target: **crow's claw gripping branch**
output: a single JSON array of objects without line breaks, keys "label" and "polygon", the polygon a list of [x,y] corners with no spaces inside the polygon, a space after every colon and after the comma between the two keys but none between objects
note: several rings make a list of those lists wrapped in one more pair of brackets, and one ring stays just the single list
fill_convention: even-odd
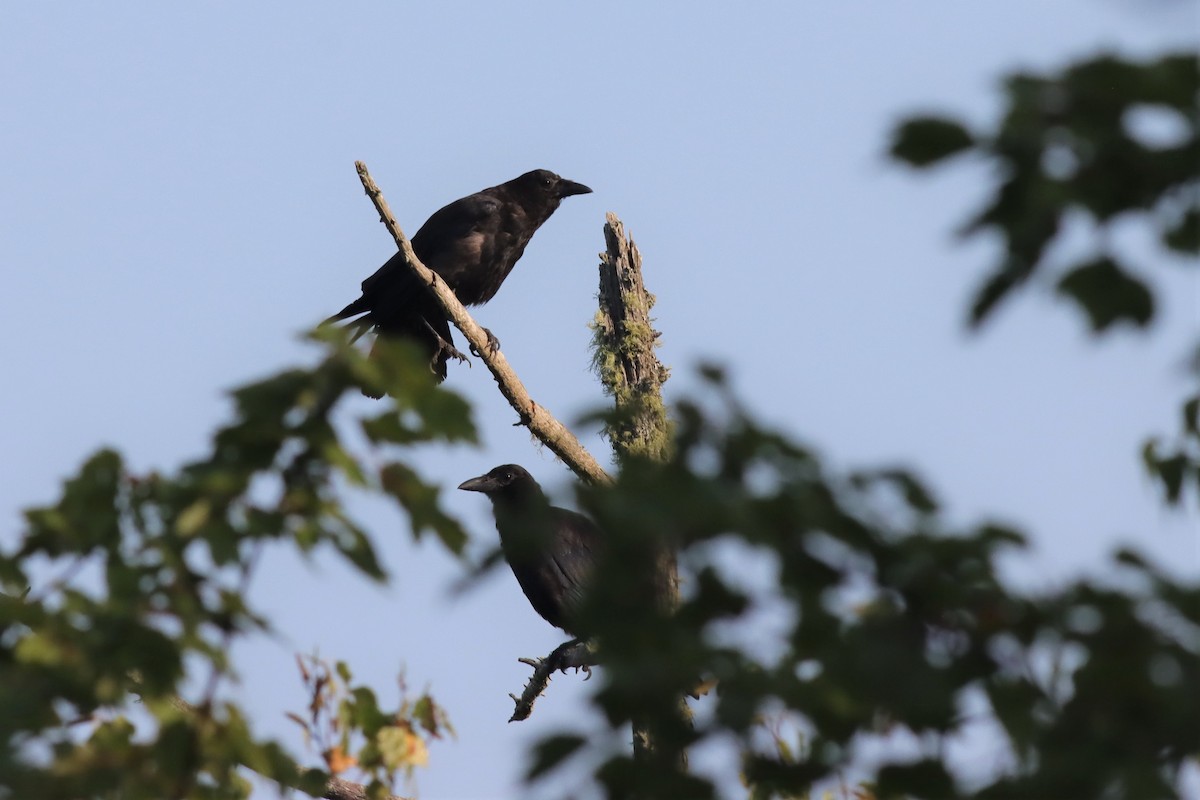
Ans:
[{"label": "crow's claw gripping branch", "polygon": [[[490,352],[497,352],[500,348],[500,340],[486,327],[482,329],[486,334],[488,339],[487,346]],[[476,349],[474,345],[471,345],[470,352],[477,357],[482,358],[482,354]]]}]

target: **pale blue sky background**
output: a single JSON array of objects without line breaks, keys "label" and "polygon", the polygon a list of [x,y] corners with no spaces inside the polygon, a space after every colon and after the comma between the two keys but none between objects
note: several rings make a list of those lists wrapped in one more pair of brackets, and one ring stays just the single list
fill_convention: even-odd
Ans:
[{"label": "pale blue sky background", "polygon": [[[1036,556],[1013,566],[1014,576],[1037,587],[1101,563],[1116,542],[1134,542],[1183,574],[1199,573],[1196,518],[1162,510],[1136,458],[1144,436],[1175,430],[1185,347],[1198,331],[1200,285],[1187,267],[1153,270],[1161,312],[1153,337],[1120,333],[1099,344],[1085,335],[1076,313],[1038,295],[1007,305],[980,337],[963,333],[964,303],[994,253],[988,242],[954,245],[950,231],[983,200],[987,171],[967,164],[926,178],[890,165],[883,156],[890,125],[912,110],[954,110],[985,121],[998,109],[997,77],[1018,65],[1043,70],[1107,46],[1133,55],[1196,42],[1196,4],[1107,0],[970,2],[912,3],[559,3],[7,4],[0,30],[0,248],[4,272],[0,329],[5,373],[0,438],[10,469],[0,488],[0,541],[12,542],[21,506],[53,499],[58,481],[100,444],[119,445],[136,467],[168,469],[203,452],[209,433],[229,412],[222,390],[313,356],[295,334],[344,305],[393,248],[354,175],[353,160],[366,161],[408,233],[445,202],[542,166],[594,187],[595,194],[569,199],[537,236],[498,297],[479,312],[538,401],[568,420],[602,402],[587,352],[604,211],[617,211],[642,248],[674,397],[694,386],[688,371],[702,357],[726,363],[751,406],[844,465],[906,461],[933,483],[956,521],[996,514],[1036,535]],[[357,503],[397,581],[385,591],[362,584],[326,555],[306,565],[277,552],[262,569],[255,597],[277,617],[281,639],[239,649],[243,699],[260,729],[300,742],[282,713],[304,703],[291,654],[297,649],[345,659],[391,703],[392,676],[405,663],[411,685],[430,685],[459,728],[459,741],[436,746],[419,782],[424,798],[516,797],[524,744],[585,712],[578,680],[559,677],[529,723],[504,723],[527,672],[515,657],[546,653],[561,637],[532,612],[507,572],[455,601],[447,593],[458,568],[434,546],[412,547],[404,520],[385,502]],[[423,453],[420,466],[451,485],[505,461],[519,461],[564,499],[568,473],[532,444],[482,368],[453,368],[448,385],[476,402],[484,448]],[[495,536],[486,502],[455,492],[446,502],[485,543]],[[1137,235],[1118,243],[1145,253]]]}]

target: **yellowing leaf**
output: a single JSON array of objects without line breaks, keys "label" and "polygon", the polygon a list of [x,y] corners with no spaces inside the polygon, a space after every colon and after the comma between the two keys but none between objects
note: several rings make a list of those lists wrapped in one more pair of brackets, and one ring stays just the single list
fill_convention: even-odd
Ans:
[{"label": "yellowing leaf", "polygon": [[195,534],[209,520],[211,509],[209,501],[205,499],[201,499],[194,502],[182,511],[177,518],[175,526],[177,534],[185,537],[189,537]]},{"label": "yellowing leaf", "polygon": [[357,761],[354,757],[349,755],[339,746],[334,746],[328,750],[323,754],[327,765],[330,771],[333,775],[337,775],[357,765]]},{"label": "yellowing leaf", "polygon": [[407,727],[397,726],[386,726],[377,733],[377,745],[385,764],[391,769],[406,767],[425,766],[428,762],[428,751],[424,741]]},{"label": "yellowing leaf", "polygon": [[58,666],[64,661],[65,655],[61,646],[53,638],[35,633],[21,639],[14,650],[18,662],[30,665],[42,665],[50,667]]}]

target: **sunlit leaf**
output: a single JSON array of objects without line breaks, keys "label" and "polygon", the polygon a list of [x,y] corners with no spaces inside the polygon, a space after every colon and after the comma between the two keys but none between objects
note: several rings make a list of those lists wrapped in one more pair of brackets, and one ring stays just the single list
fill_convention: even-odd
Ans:
[{"label": "sunlit leaf", "polygon": [[391,769],[424,766],[428,764],[429,756],[425,742],[408,727],[399,725],[390,725],[381,728],[376,736],[377,745],[385,765]]}]

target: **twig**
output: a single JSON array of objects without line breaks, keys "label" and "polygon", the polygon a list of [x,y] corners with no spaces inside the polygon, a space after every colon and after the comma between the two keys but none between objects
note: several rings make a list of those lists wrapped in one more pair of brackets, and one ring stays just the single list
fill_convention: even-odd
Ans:
[{"label": "twig", "polygon": [[398,224],[380,190],[362,161],[355,161],[356,168],[364,188],[380,215],[381,220],[393,238],[406,264],[432,292],[450,321],[458,328],[492,373],[502,393],[517,413],[521,424],[526,425],[534,436],[553,452],[580,478],[589,483],[611,483],[611,478],[573,434],[547,410],[535,402],[510,366],[502,353],[489,347],[487,334],[473,319],[444,280],[420,262]]},{"label": "twig", "polygon": [[509,722],[522,721],[530,716],[536,699],[545,691],[554,672],[572,668],[585,671],[590,679],[590,667],[595,665],[594,653],[587,642],[577,639],[573,639],[559,646],[544,659],[521,658],[520,662],[535,668],[519,699],[516,695],[509,694],[515,703],[515,708]]}]

